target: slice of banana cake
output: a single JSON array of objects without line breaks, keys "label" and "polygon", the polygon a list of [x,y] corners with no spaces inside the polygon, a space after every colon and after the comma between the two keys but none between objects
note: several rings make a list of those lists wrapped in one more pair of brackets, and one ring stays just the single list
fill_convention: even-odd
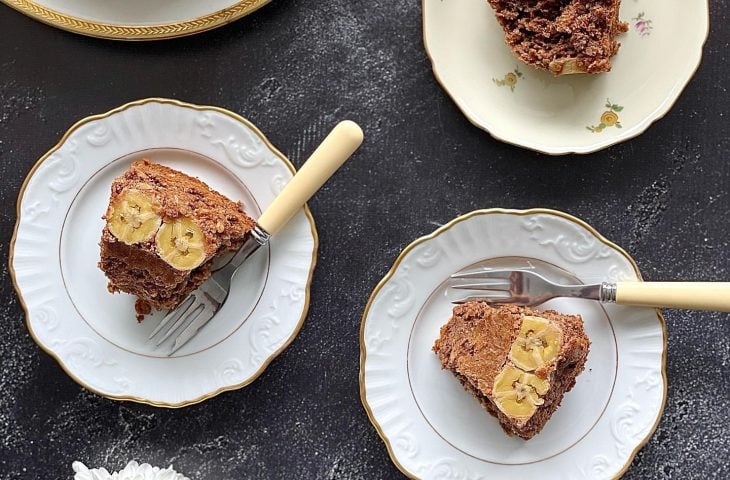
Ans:
[{"label": "slice of banana cake", "polygon": [[505,32],[505,40],[516,56],[526,63],[557,75],[581,73],[597,73],[611,71],[611,59],[618,51],[620,45],[616,39],[619,34],[627,31],[628,25],[619,19],[620,0],[487,0],[493,9],[499,22]]},{"label": "slice of banana cake", "polygon": [[175,307],[211,275],[211,262],[216,256],[238,249],[255,223],[246,214],[241,203],[232,201],[209,187],[204,182],[173,169],[147,160],[138,160],[112,182],[110,202],[103,219],[107,220],[102,232],[100,268],[108,278],[108,288],[111,293],[121,291],[135,295],[138,321],[153,309],[170,309]]},{"label": "slice of banana cake", "polygon": [[440,359],[442,367],[449,370],[457,377],[468,392],[475,396],[490,413],[498,419],[504,431],[509,435],[515,435],[527,440],[539,433],[560,404],[563,397],[575,384],[575,379],[584,369],[590,343],[584,332],[582,318],[578,315],[564,315],[554,311],[539,311],[512,305],[493,307],[484,302],[470,302],[455,307],[450,320],[442,327],[433,349]]}]

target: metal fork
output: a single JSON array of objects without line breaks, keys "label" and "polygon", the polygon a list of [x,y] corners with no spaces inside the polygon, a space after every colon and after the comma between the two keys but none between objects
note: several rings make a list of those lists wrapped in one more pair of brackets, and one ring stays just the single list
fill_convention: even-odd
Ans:
[{"label": "metal fork", "polygon": [[720,311],[730,311],[730,282],[651,282],[631,281],[614,283],[606,282],[588,285],[565,285],[554,283],[536,272],[527,270],[493,269],[482,269],[473,271],[462,272],[452,275],[451,279],[464,279],[481,280],[477,282],[452,285],[453,289],[480,291],[485,293],[467,296],[452,302],[458,304],[470,301],[484,301],[491,304],[512,304],[524,306],[535,306],[554,298],[567,297],[595,300],[605,303],[614,303],[639,306],[677,308]]},{"label": "metal fork", "polygon": [[359,126],[351,121],[343,121],[336,126],[262,214],[241,247],[226,264],[218,270],[176,308],[167,313],[149,336],[158,346],[180,329],[185,327],[175,339],[173,347],[168,356],[174,354],[191,339],[211,320],[224,304],[230,292],[231,281],[242,264],[259,248],[268,244],[270,237],[278,232],[289,220],[357,149],[363,141],[363,133]]},{"label": "metal fork", "polygon": [[172,355],[194,337],[202,327],[212,319],[215,314],[219,311],[229,294],[232,281],[239,267],[257,250],[268,243],[270,234],[257,225],[249,233],[249,237],[234,255],[227,264],[212,274],[199,288],[194,291],[176,308],[168,312],[162,319],[149,336],[150,340],[159,334],[154,346],[159,346],[181,327],[187,325],[176,338],[172,349],[168,355]]}]

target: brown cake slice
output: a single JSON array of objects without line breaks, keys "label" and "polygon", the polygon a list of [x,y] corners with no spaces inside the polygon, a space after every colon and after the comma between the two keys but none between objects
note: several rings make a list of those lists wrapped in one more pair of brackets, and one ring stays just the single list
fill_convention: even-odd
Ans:
[{"label": "brown cake slice", "polygon": [[443,368],[450,370],[461,382],[467,391],[474,395],[492,415],[496,417],[507,434],[518,436],[526,440],[539,433],[560,404],[564,394],[574,387],[576,377],[583,371],[590,343],[584,332],[580,315],[564,315],[554,311],[538,311],[523,307],[509,305],[496,308],[482,302],[470,302],[455,307],[451,319],[442,328],[433,348],[440,360]]},{"label": "brown cake slice", "polygon": [[620,0],[487,0],[495,12],[497,19],[505,32],[505,41],[522,61],[555,74],[594,73],[607,72],[611,70],[611,57],[617,53],[620,45],[616,40],[617,35],[627,31],[629,25],[619,20]]},{"label": "brown cake slice", "polygon": [[109,292],[123,291],[138,296],[136,307],[139,321],[153,309],[173,309],[211,275],[211,262],[216,256],[238,249],[255,223],[246,214],[241,203],[232,201],[209,187],[202,181],[170,168],[145,160],[133,162],[129,169],[112,182],[109,205],[104,218],[106,222],[102,232],[100,269],[107,275]]}]

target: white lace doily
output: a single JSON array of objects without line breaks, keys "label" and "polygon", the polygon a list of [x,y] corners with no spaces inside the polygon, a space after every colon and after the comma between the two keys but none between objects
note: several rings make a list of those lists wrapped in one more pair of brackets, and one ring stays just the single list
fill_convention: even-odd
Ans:
[{"label": "white lace doily", "polygon": [[80,462],[75,460],[72,465],[74,472],[74,480],[190,480],[189,478],[175,471],[171,466],[164,469],[157,467],[153,467],[148,463],[140,464],[135,461],[130,461],[125,468],[118,472],[110,473],[105,468],[94,469],[90,469]]}]

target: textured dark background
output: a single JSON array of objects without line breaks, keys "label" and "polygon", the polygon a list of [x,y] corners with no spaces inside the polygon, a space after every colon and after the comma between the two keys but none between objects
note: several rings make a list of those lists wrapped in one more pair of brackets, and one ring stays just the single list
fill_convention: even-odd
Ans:
[{"label": "textured dark background", "polygon": [[[311,202],[321,241],[309,316],[298,338],[251,386],[179,411],[102,399],[77,385],[30,338],[3,260],[0,351],[0,478],[71,478],[71,461],[117,469],[133,458],[161,465],[171,464],[194,479],[287,478],[360,479],[401,478],[360,404],[358,384],[358,327],[367,296],[406,244],[462,213],[485,207],[551,207],[579,216],[634,255],[647,279],[730,280],[728,237],[730,166],[728,157],[728,0],[711,1],[712,29],[701,68],[670,113],[638,138],[591,156],[552,158],[499,143],[469,123],[434,80],[421,40],[420,7],[416,0],[328,1],[277,0],[257,13],[218,30],[184,39],[154,43],[120,43],[87,38],[50,28],[0,5],[0,233],[2,257],[7,258],[19,186],[32,165],[76,120],[143,97],[161,96],[229,108],[252,120],[298,166],[336,120],[350,117],[362,124],[368,139],[357,156]],[[641,450],[625,479],[730,479],[728,431],[730,427],[730,319],[727,314],[667,311],[669,396],[663,418],[652,440]]]}]

